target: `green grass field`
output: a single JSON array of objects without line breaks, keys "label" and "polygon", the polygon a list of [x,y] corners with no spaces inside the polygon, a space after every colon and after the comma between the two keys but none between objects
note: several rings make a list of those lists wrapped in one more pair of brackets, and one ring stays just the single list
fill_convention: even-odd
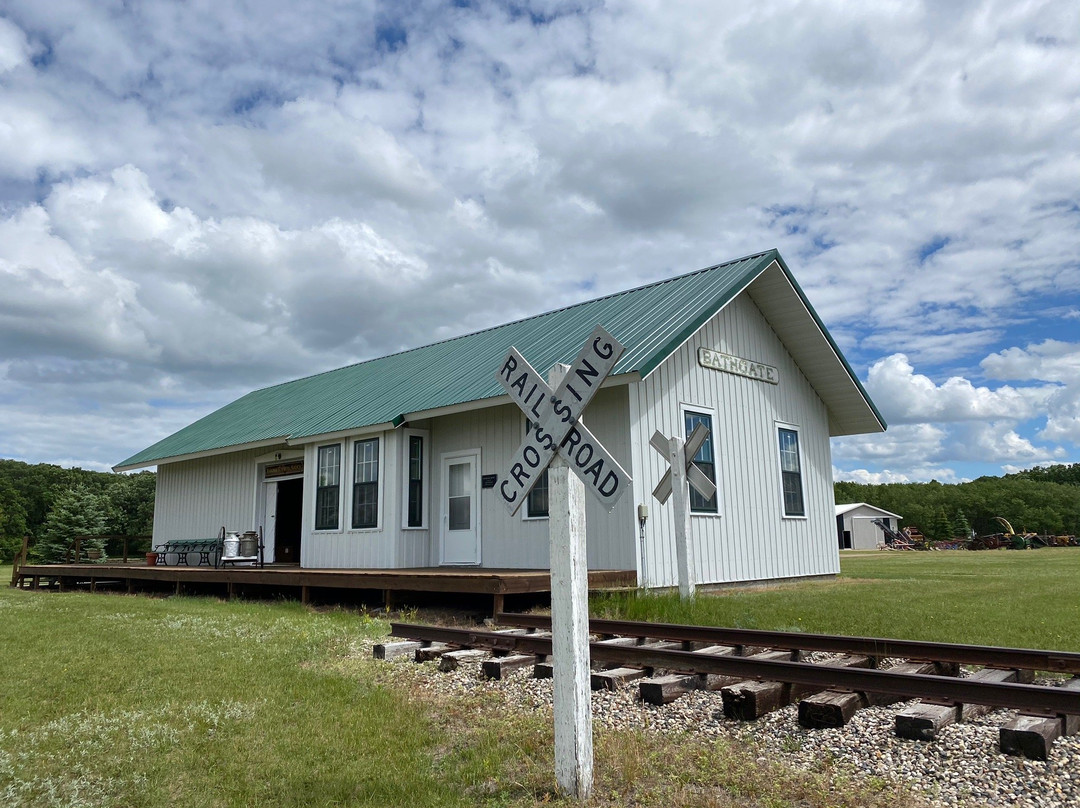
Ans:
[{"label": "green grass field", "polygon": [[[381,806],[536,805],[559,800],[554,791],[550,713],[504,715],[498,690],[451,700],[416,692],[414,665],[372,662],[369,642],[387,631],[385,620],[351,610],[312,611],[293,602],[223,602],[208,598],[160,598],[4,589],[0,597],[0,804],[18,806]],[[597,614],[766,628],[882,635],[1080,650],[1080,624],[1074,589],[1080,575],[1080,550],[1026,552],[890,554],[844,558],[844,576],[838,581],[704,595],[689,607],[665,595],[604,596],[593,603]],[[780,762],[758,764],[754,750],[686,736],[668,739],[598,731],[594,805],[838,806],[919,804],[880,783],[837,785],[835,772],[792,772]],[[9,580],[10,568],[0,568],[0,582]]]},{"label": "green grass field", "polygon": [[683,604],[676,595],[635,593],[603,596],[594,599],[592,614],[613,618],[912,639],[935,641],[1080,651],[1080,548],[1063,548],[1022,551],[885,552],[842,555],[842,575],[834,581],[748,589],[730,589]]}]

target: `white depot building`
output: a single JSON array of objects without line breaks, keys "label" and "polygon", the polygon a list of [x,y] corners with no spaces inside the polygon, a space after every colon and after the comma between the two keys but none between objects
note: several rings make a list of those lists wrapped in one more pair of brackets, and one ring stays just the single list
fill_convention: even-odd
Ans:
[{"label": "white depot building", "polygon": [[219,528],[264,531],[268,561],[293,562],[305,568],[398,569],[448,566],[538,570],[548,567],[547,488],[542,480],[513,517],[500,503],[496,489],[526,431],[526,419],[495,378],[510,345],[543,375],[554,363],[571,362],[594,327],[601,324],[627,348],[585,412],[582,420],[634,480],[610,514],[591,497],[586,500],[589,568],[634,570],[642,587],[669,587],[677,583],[671,507],[652,500],[651,493],[668,466],[648,442],[655,431],[686,437],[700,422],[712,432],[695,456],[696,465],[717,484],[717,494],[708,500],[691,491],[694,578],[702,584],[834,575],[839,570],[829,437],[883,431],[886,425],[777,251],[772,250],[505,325],[251,392],[116,465],[117,470],[158,467],[154,542],[216,535]]}]

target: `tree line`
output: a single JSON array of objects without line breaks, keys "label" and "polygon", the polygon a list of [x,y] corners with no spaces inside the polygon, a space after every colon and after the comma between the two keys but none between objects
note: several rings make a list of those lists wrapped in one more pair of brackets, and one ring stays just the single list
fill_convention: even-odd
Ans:
[{"label": "tree line", "polygon": [[983,477],[959,484],[923,483],[860,484],[851,482],[834,483],[836,503],[841,504],[864,502],[901,515],[900,525],[918,527],[929,539],[937,541],[969,537],[972,530],[977,536],[1003,532],[995,517],[1003,517],[1019,532],[1033,532],[1043,535],[1080,535],[1080,463],[1036,468],[1000,477]]},{"label": "tree line", "polygon": [[[91,471],[45,464],[29,464],[14,460],[0,460],[0,563],[10,563],[21,547],[24,535],[32,539],[31,561],[61,561],[68,546],[75,536],[146,535],[152,533],[156,474],[149,472],[127,475]],[[84,545],[87,549],[117,552],[102,537]]]}]

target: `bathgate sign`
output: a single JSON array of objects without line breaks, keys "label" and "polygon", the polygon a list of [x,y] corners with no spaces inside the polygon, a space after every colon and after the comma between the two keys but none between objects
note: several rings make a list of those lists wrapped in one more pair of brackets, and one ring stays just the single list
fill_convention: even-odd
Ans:
[{"label": "bathgate sign", "polygon": [[624,351],[624,347],[601,326],[597,326],[554,392],[543,378],[514,347],[510,348],[496,374],[499,382],[528,418],[531,427],[510,463],[508,476],[495,487],[510,514],[515,514],[555,455],[559,453],[609,512],[631,484],[631,479],[605,448],[578,419]]},{"label": "bathgate sign", "polygon": [[703,367],[733,374],[773,384],[779,384],[779,372],[777,368],[765,364],[704,348],[698,348],[698,362]]}]

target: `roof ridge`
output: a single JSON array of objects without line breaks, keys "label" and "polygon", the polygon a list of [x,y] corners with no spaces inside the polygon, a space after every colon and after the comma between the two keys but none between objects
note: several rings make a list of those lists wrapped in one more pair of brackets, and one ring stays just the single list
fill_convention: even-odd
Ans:
[{"label": "roof ridge", "polygon": [[651,282],[635,287],[592,298],[540,313],[437,341],[351,363],[311,374],[257,388],[244,395],[241,399],[253,394],[315,378],[339,371],[445,344],[548,316],[589,304],[641,291],[650,288],[673,282],[749,260],[760,258],[768,254],[777,252],[775,247],[763,251],[698,269],[690,272]]}]

